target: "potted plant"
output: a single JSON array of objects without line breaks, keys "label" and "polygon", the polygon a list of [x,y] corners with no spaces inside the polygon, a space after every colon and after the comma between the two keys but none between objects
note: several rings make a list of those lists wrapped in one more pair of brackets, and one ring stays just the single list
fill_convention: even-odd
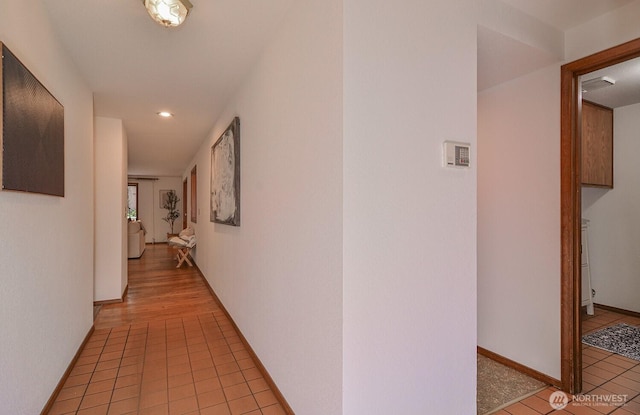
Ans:
[{"label": "potted plant", "polygon": [[167,239],[171,238],[171,237],[176,235],[174,232],[174,226],[175,220],[180,217],[180,213],[177,207],[180,200],[174,190],[171,190],[166,193],[165,199],[164,197],[162,208],[167,209],[167,215],[161,219],[168,223],[170,227],[170,233],[167,234]]}]

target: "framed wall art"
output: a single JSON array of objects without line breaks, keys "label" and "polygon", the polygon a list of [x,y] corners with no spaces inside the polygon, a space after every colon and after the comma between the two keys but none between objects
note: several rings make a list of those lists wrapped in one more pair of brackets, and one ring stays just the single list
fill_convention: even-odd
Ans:
[{"label": "framed wall art", "polygon": [[2,151],[0,175],[3,190],[21,191],[64,197],[64,108],[55,98],[1,41],[2,63],[0,67],[1,82],[0,87],[2,98],[0,105],[0,142]]},{"label": "framed wall art", "polygon": [[191,177],[191,218],[190,218],[193,223],[197,223],[197,166],[194,166],[191,172],[190,179]]},{"label": "framed wall art", "polygon": [[214,144],[211,150],[211,176],[210,221],[235,226],[240,226],[240,119],[236,116],[229,126]]},{"label": "framed wall art", "polygon": [[162,189],[164,190],[159,190],[159,207],[162,208],[166,209],[169,202],[169,194],[171,193],[175,193],[175,190],[169,189]]}]

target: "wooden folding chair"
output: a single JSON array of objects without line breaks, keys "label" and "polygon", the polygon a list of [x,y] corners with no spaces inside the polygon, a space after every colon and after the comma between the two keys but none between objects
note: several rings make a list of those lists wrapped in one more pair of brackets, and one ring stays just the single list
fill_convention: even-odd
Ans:
[{"label": "wooden folding chair", "polygon": [[191,248],[185,248],[178,248],[177,253],[178,264],[177,264],[176,268],[179,268],[185,261],[189,266],[193,266],[192,262],[190,261],[188,257],[190,253]]},{"label": "wooden folding chair", "polygon": [[188,241],[182,239],[178,237],[172,237],[167,243],[171,246],[177,248],[177,253],[176,258],[178,261],[176,268],[180,268],[185,261],[189,266],[193,266],[193,264],[190,260],[189,257],[191,250],[195,247],[196,243],[195,237],[193,237]]}]

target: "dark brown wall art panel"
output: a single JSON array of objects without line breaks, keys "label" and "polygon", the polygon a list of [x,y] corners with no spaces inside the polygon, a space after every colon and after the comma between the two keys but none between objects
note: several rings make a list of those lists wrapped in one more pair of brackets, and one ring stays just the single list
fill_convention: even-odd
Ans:
[{"label": "dark brown wall art panel", "polygon": [[2,42],[2,63],[1,67],[2,83],[2,113],[0,142],[2,146],[1,174],[2,182],[2,190],[10,190],[64,196],[64,108]]}]

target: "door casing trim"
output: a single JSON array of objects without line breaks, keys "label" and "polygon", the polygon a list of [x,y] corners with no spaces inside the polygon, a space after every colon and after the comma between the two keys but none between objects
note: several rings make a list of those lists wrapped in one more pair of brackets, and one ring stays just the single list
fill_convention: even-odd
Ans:
[{"label": "door casing trim", "polygon": [[579,86],[579,77],[584,74],[640,56],[640,38],[639,38],[563,65],[561,69],[561,378],[563,390],[573,394],[581,392],[582,383],[581,323],[581,264],[580,260],[581,194],[581,90]]}]

